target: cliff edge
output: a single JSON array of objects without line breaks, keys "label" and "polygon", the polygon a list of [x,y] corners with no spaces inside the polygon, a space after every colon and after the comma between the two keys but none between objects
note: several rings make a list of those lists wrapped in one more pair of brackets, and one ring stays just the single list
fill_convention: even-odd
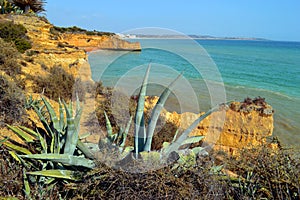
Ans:
[{"label": "cliff edge", "polygon": [[[237,149],[259,146],[265,143],[267,138],[268,137],[272,136],[274,126],[273,109],[270,105],[266,103],[264,98],[259,97],[254,99],[247,98],[242,102],[233,102],[219,111],[213,113],[198,124],[198,125],[190,134],[190,136],[205,136],[204,140],[200,142],[205,146],[209,145],[216,150],[222,150],[231,154],[235,154]],[[172,137],[178,128],[185,130],[199,117],[205,113],[198,114],[187,112],[181,114],[176,112],[170,112],[166,110],[163,110],[160,119],[161,123],[166,124],[162,131],[158,133],[168,135]],[[154,106],[158,99],[157,97],[147,97],[146,104],[147,110],[151,110]]]},{"label": "cliff edge", "polygon": [[[132,43],[122,40],[113,34],[100,36],[98,35],[88,35],[84,33],[62,33],[58,31],[55,31],[55,27],[50,23],[42,18],[32,16],[18,15],[8,15],[5,19],[6,21],[10,21],[16,24],[22,24],[27,30],[27,34],[32,44],[32,48],[22,55],[23,59],[22,61],[26,67],[21,68],[25,75],[32,75],[34,76],[47,74],[45,67],[51,68],[54,66],[62,66],[68,73],[72,74],[76,77],[80,77],[82,81],[91,81],[92,83],[90,66],[88,62],[88,57],[86,51],[101,49],[119,50],[138,51],[142,49],[138,42]],[[32,83],[28,80],[26,88],[30,90]]]}]

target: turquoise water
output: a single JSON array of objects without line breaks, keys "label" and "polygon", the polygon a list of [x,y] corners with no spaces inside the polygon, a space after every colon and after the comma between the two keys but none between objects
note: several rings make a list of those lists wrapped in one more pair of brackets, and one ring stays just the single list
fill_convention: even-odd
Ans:
[{"label": "turquoise water", "polygon": [[[151,62],[153,66],[152,75],[157,81],[161,80],[168,82],[176,77],[176,73],[184,70],[184,76],[191,86],[199,103],[199,109],[205,111],[211,107],[210,97],[211,93],[207,87],[205,80],[209,80],[219,84],[221,79],[225,86],[226,96],[226,100],[237,100],[241,101],[246,97],[255,97],[260,96],[265,98],[268,103],[272,105],[275,111],[274,117],[275,121],[274,135],[277,135],[284,143],[299,147],[300,139],[300,46],[300,42],[256,41],[203,40],[192,41],[182,40],[140,40],[143,49],[142,52],[128,52],[98,51],[89,54],[89,61],[91,65],[93,79],[97,81],[100,80],[107,86],[114,86],[119,83],[122,77],[130,77],[125,81],[121,81],[123,87],[132,84],[138,85],[140,80],[143,76],[145,70],[141,70],[136,66],[146,65]],[[194,58],[206,60],[202,64],[214,69],[214,64],[218,71],[206,73],[209,68],[201,68],[200,72],[190,61]],[[179,110],[178,101],[174,95],[169,101],[169,109]],[[159,84],[153,84],[149,93],[155,94],[161,90]],[[204,53],[199,52],[198,43],[203,47]],[[181,48],[183,49],[185,57],[179,54]],[[166,46],[168,50],[156,47]],[[191,105],[188,109],[192,110],[196,107]],[[187,93],[183,98],[191,98]],[[181,91],[187,91],[184,86]],[[222,78],[217,77],[219,72]],[[206,51],[209,56],[206,56]]]}]

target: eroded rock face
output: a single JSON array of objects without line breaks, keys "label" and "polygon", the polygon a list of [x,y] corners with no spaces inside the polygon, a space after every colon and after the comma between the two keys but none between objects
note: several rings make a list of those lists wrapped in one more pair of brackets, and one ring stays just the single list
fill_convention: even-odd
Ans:
[{"label": "eroded rock face", "polygon": [[140,51],[141,47],[139,42],[134,42],[132,43],[125,40],[121,40],[118,36],[105,36],[107,35],[99,36],[90,36],[83,34],[61,34],[61,40],[64,42],[86,50],[86,51],[90,51],[99,49],[114,50],[121,50],[136,51]]},{"label": "eroded rock face", "polygon": [[[50,30],[53,25],[37,17],[20,15],[12,15],[7,18],[16,24],[22,24],[27,30],[26,34],[29,38],[32,44],[32,48],[26,52],[22,55],[23,59],[22,60],[23,66],[22,70],[25,75],[38,76],[43,76],[48,74],[47,69],[50,69],[55,66],[61,66],[67,72],[77,77],[81,78],[82,81],[91,81],[92,83],[90,66],[88,62],[88,56],[84,50],[69,46],[61,46],[61,41],[57,35],[54,35]],[[30,88],[33,83],[29,79],[26,84],[27,92],[31,92]]]},{"label": "eroded rock face", "polygon": [[[55,66],[59,66],[63,67],[65,71],[77,77],[81,78],[82,81],[91,81],[92,83],[90,66],[88,62],[88,57],[86,50],[106,49],[123,50],[141,50],[141,47],[139,43],[131,43],[121,39],[116,36],[106,36],[86,35],[83,33],[75,34],[54,32],[50,29],[54,26],[46,21],[44,21],[37,17],[20,15],[12,15],[7,17],[7,20],[17,24],[22,24],[27,30],[27,35],[32,43],[32,49],[28,50],[23,56],[23,63],[26,63],[26,67],[23,67],[24,74],[36,76],[39,75],[46,75],[47,71],[45,67],[49,69]],[[29,89],[32,84],[29,81],[27,85]]]},{"label": "eroded rock face", "polygon": [[[253,100],[253,101],[247,103],[243,102],[233,102],[226,108],[216,112],[206,118],[192,131],[190,135],[205,135],[204,144],[210,144],[215,149],[220,149],[234,154],[236,149],[240,149],[246,147],[251,147],[263,144],[268,136],[272,136],[273,128],[273,111],[272,107],[262,100],[258,101]],[[185,113],[179,114],[175,112],[169,112],[164,110],[161,115],[161,121],[165,121],[165,124],[174,124],[165,130],[175,133],[177,127],[184,129],[188,128],[198,117],[205,113],[196,114],[194,113]],[[156,101],[152,99],[149,103],[154,105]],[[151,107],[148,102],[145,106]]]}]

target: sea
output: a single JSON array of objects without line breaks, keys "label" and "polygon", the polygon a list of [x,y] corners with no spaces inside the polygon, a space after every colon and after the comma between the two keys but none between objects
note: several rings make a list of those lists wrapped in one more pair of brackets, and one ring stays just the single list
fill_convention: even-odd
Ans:
[{"label": "sea", "polygon": [[219,103],[232,100],[241,101],[248,97],[252,98],[261,97],[274,108],[274,128],[273,135],[278,137],[283,144],[289,147],[300,148],[300,42],[287,42],[263,40],[214,40],[180,39],[136,39],[130,41],[140,41],[142,52],[116,51],[101,50],[88,53],[90,62],[93,80],[100,81],[106,86],[120,89],[130,94],[137,94],[145,73],[147,66],[151,65],[149,83],[148,95],[158,95],[182,72],[181,81],[172,86],[172,94],[165,105],[169,111],[186,112],[204,112]]}]

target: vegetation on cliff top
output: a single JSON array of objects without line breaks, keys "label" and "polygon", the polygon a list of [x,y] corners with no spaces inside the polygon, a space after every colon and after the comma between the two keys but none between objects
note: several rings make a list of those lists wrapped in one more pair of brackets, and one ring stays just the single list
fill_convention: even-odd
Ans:
[{"label": "vegetation on cliff top", "polygon": [[25,95],[23,90],[23,81],[21,77],[21,66],[18,64],[17,59],[20,58],[20,54],[11,43],[7,43],[0,38],[0,126],[4,126],[6,122],[10,124],[17,122],[21,122],[24,117],[25,111],[24,105],[25,99]]},{"label": "vegetation on cliff top", "polygon": [[95,31],[89,31],[85,29],[80,28],[76,26],[70,27],[60,27],[54,26],[50,28],[50,32],[53,34],[62,33],[71,33],[75,34],[77,33],[89,35],[102,36],[106,35],[107,36],[112,36],[116,34],[114,33],[108,32],[104,32],[93,30]]},{"label": "vegetation on cliff top", "polygon": [[0,23],[0,38],[7,42],[13,42],[19,52],[24,53],[26,50],[31,48],[32,46],[27,36],[26,35],[27,31],[25,27],[23,25],[19,24],[15,24],[11,22],[4,22]]},{"label": "vegetation on cliff top", "polygon": [[35,81],[35,85],[33,87],[33,91],[36,93],[42,93],[49,98],[56,101],[60,98],[65,99],[72,99],[72,97],[76,94],[78,95],[80,100],[83,100],[85,95],[85,89],[82,83],[80,78],[76,78],[71,74],[67,72],[60,66],[54,66],[48,70],[48,68],[45,69],[49,72],[47,76],[33,76],[31,79]]}]

